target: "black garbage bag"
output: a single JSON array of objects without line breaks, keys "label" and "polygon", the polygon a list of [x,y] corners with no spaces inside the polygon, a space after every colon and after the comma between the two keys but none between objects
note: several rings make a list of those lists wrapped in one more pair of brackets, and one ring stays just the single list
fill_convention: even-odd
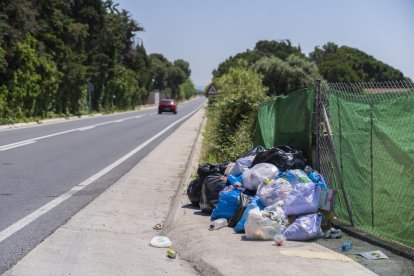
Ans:
[{"label": "black garbage bag", "polygon": [[307,164],[307,161],[301,151],[292,148],[288,146],[278,146],[270,149],[266,151],[258,153],[252,163],[252,167],[257,164],[262,163],[269,163],[273,164],[278,167],[282,171],[286,171],[292,169],[304,169]]},{"label": "black garbage bag", "polygon": [[247,206],[250,202],[252,197],[246,194],[242,193],[241,193],[238,200],[238,206],[235,214],[228,222],[228,226],[230,227],[234,227],[239,222],[242,217],[245,210]]},{"label": "black garbage bag", "polygon": [[206,176],[216,173],[224,174],[225,171],[229,163],[230,162],[225,162],[227,163],[215,164],[205,163],[201,164],[198,166],[197,173],[201,183],[203,183]]},{"label": "black garbage bag", "polygon": [[203,182],[200,182],[199,178],[195,178],[197,179],[192,180],[189,185],[187,189],[187,195],[192,204],[193,205],[198,207],[200,202],[202,187]]},{"label": "black garbage bag", "polygon": [[258,145],[242,155],[240,158],[243,158],[244,157],[257,155],[258,153],[266,151],[266,150],[263,146],[259,145]]},{"label": "black garbage bag", "polygon": [[199,203],[202,211],[207,213],[211,213],[216,206],[218,202],[219,198],[219,194],[227,185],[227,178],[223,175],[219,173],[215,173],[207,176],[206,177],[202,186],[201,198]]}]

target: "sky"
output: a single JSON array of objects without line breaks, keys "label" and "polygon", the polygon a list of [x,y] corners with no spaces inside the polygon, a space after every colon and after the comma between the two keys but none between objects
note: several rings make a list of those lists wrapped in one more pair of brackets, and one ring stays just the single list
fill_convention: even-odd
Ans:
[{"label": "sky", "polygon": [[199,89],[211,83],[213,70],[222,62],[238,53],[254,48],[258,40],[278,40],[289,39],[295,47],[299,45],[306,56],[317,46],[322,46],[329,42],[356,48],[397,69],[414,81],[414,0],[283,0],[137,0],[113,0],[119,4],[118,9],[125,9],[146,31],[137,33],[138,40],[143,41],[147,54],[161,53],[169,60],[183,59],[190,63],[192,81]]}]

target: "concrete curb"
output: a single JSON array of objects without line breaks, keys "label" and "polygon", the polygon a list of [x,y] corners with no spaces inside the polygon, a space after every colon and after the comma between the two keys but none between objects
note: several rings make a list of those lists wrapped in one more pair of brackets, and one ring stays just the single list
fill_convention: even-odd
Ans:
[{"label": "concrete curb", "polygon": [[[205,114],[198,130],[198,134],[193,145],[191,152],[186,165],[186,169],[177,188],[177,190],[169,212],[164,223],[164,227],[162,233],[167,235],[167,234],[171,229],[176,218],[177,212],[180,206],[182,197],[186,195],[187,184],[190,180],[192,174],[197,166],[201,148],[203,138],[202,134],[204,130],[206,122]],[[202,275],[219,275],[219,271],[200,258],[195,259],[191,259],[185,258],[179,254],[182,259],[190,263],[194,268],[197,271]]]},{"label": "concrete curb", "polygon": [[[197,136],[186,165],[186,169],[177,188],[177,190],[173,201],[172,201],[170,210],[164,222],[164,227],[161,233],[168,236],[169,231],[171,231],[179,209],[182,201],[182,197],[186,197],[186,192],[187,184],[191,180],[191,176],[193,172],[195,172],[198,165],[203,138],[203,134],[207,118],[204,116],[202,123],[200,125]],[[223,275],[219,270],[209,263],[203,259],[196,256],[191,257],[193,258],[188,258],[182,254],[181,255],[179,250],[178,254],[180,258],[186,261],[201,275]],[[177,247],[180,248],[179,244]]]}]

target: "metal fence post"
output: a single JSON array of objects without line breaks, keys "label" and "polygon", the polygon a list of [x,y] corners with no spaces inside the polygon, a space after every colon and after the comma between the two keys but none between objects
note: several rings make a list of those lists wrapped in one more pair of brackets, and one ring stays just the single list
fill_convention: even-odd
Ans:
[{"label": "metal fence post", "polygon": [[335,166],[336,172],[339,178],[339,183],[340,187],[342,190],[350,221],[352,227],[356,226],[355,225],[355,222],[352,209],[348,195],[344,187],[343,179],[338,156],[336,152],[332,135],[332,131],[330,125],[327,113],[324,105],[321,106],[321,111],[323,119],[323,121],[327,131],[327,135],[329,140],[330,149],[332,153],[335,164]]},{"label": "metal fence post", "polygon": [[316,108],[315,116],[316,134],[316,154],[315,167],[317,171],[320,171],[320,118],[321,94],[321,80],[316,80],[315,84]]}]

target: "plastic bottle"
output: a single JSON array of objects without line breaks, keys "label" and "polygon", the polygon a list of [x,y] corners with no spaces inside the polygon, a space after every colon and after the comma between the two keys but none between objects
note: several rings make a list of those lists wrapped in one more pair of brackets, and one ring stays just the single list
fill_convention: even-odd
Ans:
[{"label": "plastic bottle", "polygon": [[227,219],[223,218],[218,218],[220,219],[217,219],[211,222],[210,227],[209,231],[210,230],[217,230],[226,226],[227,226]]},{"label": "plastic bottle", "polygon": [[351,249],[352,249],[353,246],[351,241],[345,241],[342,245],[342,251],[347,251]]},{"label": "plastic bottle", "polygon": [[275,235],[274,239],[276,247],[277,246],[281,246],[285,243],[286,239],[284,236],[279,234],[280,235]]}]

